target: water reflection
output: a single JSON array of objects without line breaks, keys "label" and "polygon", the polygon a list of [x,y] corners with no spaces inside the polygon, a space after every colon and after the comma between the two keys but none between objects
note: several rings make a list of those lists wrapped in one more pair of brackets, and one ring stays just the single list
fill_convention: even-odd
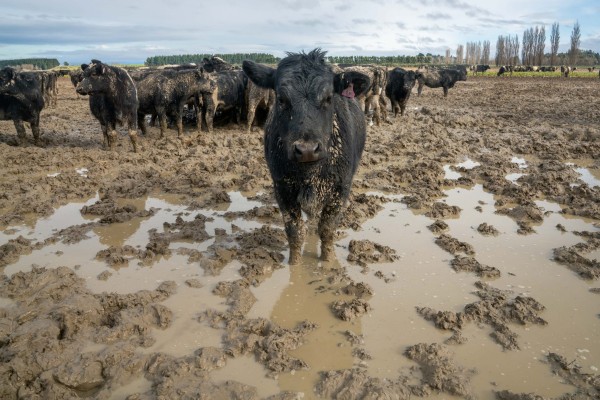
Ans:
[{"label": "water reflection", "polygon": [[333,302],[350,297],[343,295],[336,295],[327,277],[342,273],[343,269],[337,259],[326,262],[319,261],[317,250],[319,241],[317,234],[312,233],[308,235],[302,258],[302,264],[290,266],[290,278],[289,283],[274,306],[271,315],[272,320],[284,328],[292,329],[299,323],[305,320],[318,324],[318,328],[306,336],[303,344],[290,354],[306,362],[309,366],[309,370],[279,375],[279,385],[281,390],[299,391],[312,395],[313,387],[317,380],[319,371],[324,371],[351,368],[354,361],[351,347],[347,342],[343,332],[349,330],[358,335],[362,334],[361,321],[343,321],[334,316],[330,307]]}]

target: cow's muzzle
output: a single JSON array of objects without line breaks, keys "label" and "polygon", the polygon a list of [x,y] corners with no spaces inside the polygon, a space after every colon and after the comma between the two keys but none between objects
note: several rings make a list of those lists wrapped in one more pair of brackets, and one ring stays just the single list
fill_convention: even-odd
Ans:
[{"label": "cow's muzzle", "polygon": [[320,160],[325,157],[325,152],[322,145],[319,141],[311,141],[299,140],[293,143],[293,156],[296,161],[300,163],[306,163],[315,162]]}]

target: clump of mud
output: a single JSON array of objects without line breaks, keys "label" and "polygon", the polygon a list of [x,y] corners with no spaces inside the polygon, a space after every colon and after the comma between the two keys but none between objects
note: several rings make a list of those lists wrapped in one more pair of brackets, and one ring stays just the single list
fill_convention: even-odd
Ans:
[{"label": "clump of mud", "polygon": [[482,300],[466,305],[463,311],[457,313],[450,311],[437,311],[427,307],[417,307],[417,312],[427,320],[432,321],[437,328],[452,331],[461,330],[467,322],[475,322],[489,325],[495,330],[489,335],[499,344],[507,350],[519,349],[518,335],[509,329],[508,323],[544,325],[548,323],[538,315],[546,308],[534,299],[526,296],[519,296],[512,297],[512,291],[496,289],[483,282],[477,282],[476,286],[479,290],[474,293]]},{"label": "clump of mud", "polygon": [[[0,321],[3,353],[6,360],[0,365],[0,398],[13,398],[31,396],[44,398],[107,397],[113,388],[136,378],[143,373],[147,356],[137,351],[137,347],[150,347],[154,342],[152,329],[165,329],[171,325],[172,312],[160,303],[176,292],[176,285],[172,282],[163,282],[156,290],[139,292],[125,295],[111,294],[93,294],[85,286],[85,281],[77,276],[70,268],[64,267],[48,270],[34,266],[30,272],[14,274],[11,278],[4,277],[0,283],[0,296],[12,299],[16,305],[0,310]],[[105,346],[100,352],[87,352],[86,347],[90,342]]]}]

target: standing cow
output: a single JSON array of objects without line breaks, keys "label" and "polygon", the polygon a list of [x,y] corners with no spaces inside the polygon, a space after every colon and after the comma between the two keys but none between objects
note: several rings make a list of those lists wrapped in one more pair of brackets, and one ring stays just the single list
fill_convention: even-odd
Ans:
[{"label": "standing cow", "polygon": [[167,116],[175,120],[179,138],[183,132],[183,115],[184,107],[190,100],[194,102],[202,93],[210,93],[214,89],[213,82],[208,80],[208,74],[201,68],[198,69],[164,70],[148,74],[136,83],[138,94],[138,124],[144,136],[147,132],[145,114],[157,115],[160,123],[160,134],[162,138],[167,128]]},{"label": "standing cow", "polygon": [[404,115],[406,105],[410,97],[411,92],[416,82],[416,75],[415,71],[404,70],[404,69],[397,67],[389,73],[388,80],[385,90],[386,96],[392,101],[392,109],[394,113],[395,118],[400,110],[400,115]]},{"label": "standing cow", "polygon": [[40,132],[39,125],[40,115],[45,103],[42,90],[43,83],[39,74],[32,72],[18,72],[10,67],[5,67],[0,72],[0,120],[13,120],[19,140],[22,144],[25,140],[26,132],[23,121],[29,122],[31,128],[35,143],[39,145]]},{"label": "standing cow", "polygon": [[248,133],[250,133],[255,119],[257,109],[261,108],[269,111],[272,107],[275,101],[275,94],[273,90],[269,88],[264,88],[255,84],[250,80],[246,83],[245,98],[247,129]]},{"label": "standing cow", "polygon": [[245,103],[245,94],[247,81],[247,77],[242,70],[224,70],[209,75],[213,83],[214,90],[210,93],[203,93],[201,97],[202,111],[202,119],[205,123],[208,131],[212,132],[215,116],[217,111],[224,112],[233,112],[237,124],[241,122],[242,113]]},{"label": "standing cow", "polygon": [[485,73],[491,67],[488,65],[476,65],[474,69],[474,75],[476,75],[479,73]]},{"label": "standing cow", "polygon": [[244,60],[243,68],[248,77],[259,86],[274,89],[276,96],[275,106],[271,108],[265,127],[264,142],[266,160],[273,180],[275,196],[282,214],[290,250],[289,263],[294,264],[299,261],[305,232],[302,211],[318,219],[318,231],[321,241],[321,259],[328,260],[333,252],[333,240],[342,206],[348,199],[354,175],[359,164],[366,138],[366,126],[363,113],[355,100],[341,96],[343,89],[352,81],[355,87],[369,87],[369,77],[355,72],[342,72],[335,74],[330,65],[325,63],[325,52],[315,49],[308,53],[290,53],[274,68]]},{"label": "standing cow", "polygon": [[387,121],[387,102],[382,94],[385,89],[387,81],[387,72],[385,67],[370,65],[349,66],[339,65],[346,72],[356,72],[368,76],[370,81],[370,87],[361,95],[354,96],[363,109],[370,127],[373,126],[373,120],[378,127],[382,121]]},{"label": "standing cow", "polygon": [[92,60],[91,64],[82,64],[83,78],[76,88],[77,94],[88,95],[91,113],[100,121],[105,143],[111,150],[115,149],[117,135],[116,128],[117,124],[127,125],[134,152],[137,152],[137,117],[138,101],[136,88],[133,81],[125,69],[107,65],[98,60]]},{"label": "standing cow", "polygon": [[466,69],[447,69],[435,70],[419,69],[416,73],[418,84],[418,95],[420,96],[424,85],[433,88],[437,88],[442,87],[443,89],[444,97],[447,97],[448,89],[453,87],[457,81],[467,81],[467,74]]}]

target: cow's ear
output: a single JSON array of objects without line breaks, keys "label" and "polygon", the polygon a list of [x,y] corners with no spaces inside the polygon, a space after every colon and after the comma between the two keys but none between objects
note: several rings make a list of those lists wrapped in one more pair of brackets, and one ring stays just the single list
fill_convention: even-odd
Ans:
[{"label": "cow's ear", "polygon": [[257,85],[264,88],[269,88],[274,89],[274,81],[275,69],[265,65],[259,64],[249,60],[244,60],[242,66],[243,70],[250,79]]},{"label": "cow's ear", "polygon": [[88,64],[81,64],[81,70],[83,70],[83,71],[87,69],[89,66]]},{"label": "cow's ear", "polygon": [[338,73],[334,77],[334,91],[339,94],[347,87],[349,83],[353,83],[353,91],[357,97],[367,92],[371,84],[370,78],[366,75],[359,72],[352,71]]}]

